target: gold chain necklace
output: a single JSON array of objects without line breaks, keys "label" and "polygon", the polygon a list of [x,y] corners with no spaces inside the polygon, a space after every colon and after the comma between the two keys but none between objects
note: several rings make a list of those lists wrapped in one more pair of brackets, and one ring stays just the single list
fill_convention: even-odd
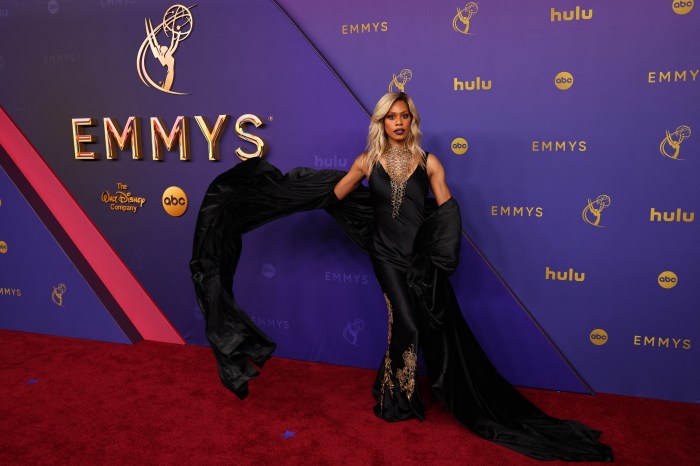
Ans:
[{"label": "gold chain necklace", "polygon": [[405,189],[411,173],[413,158],[411,151],[404,147],[396,147],[390,145],[384,153],[386,167],[386,171],[390,178],[391,182],[391,188],[392,218],[396,218],[399,214],[400,207],[405,196]]}]

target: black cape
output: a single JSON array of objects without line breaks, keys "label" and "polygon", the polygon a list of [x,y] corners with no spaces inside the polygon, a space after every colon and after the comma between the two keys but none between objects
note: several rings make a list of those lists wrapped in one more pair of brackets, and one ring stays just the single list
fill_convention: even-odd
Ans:
[{"label": "black cape", "polygon": [[[612,461],[612,449],[597,441],[601,433],[578,422],[553,418],[542,412],[499,375],[484,352],[463,317],[448,277],[456,269],[461,241],[461,219],[457,202],[452,199],[437,208],[433,200],[426,206],[426,220],[416,236],[411,270],[408,275],[409,286],[422,315],[421,342],[428,378],[434,395],[465,425],[478,435],[536,459],[575,461]],[[373,217],[368,190],[362,186],[339,203],[332,190],[346,172],[334,170],[293,169],[285,175],[262,159],[256,158],[241,163],[220,175],[209,186],[198,215],[190,267],[198,301],[206,321],[206,334],[217,361],[220,378],[224,385],[243,400],[248,394],[248,381],[259,375],[258,369],[271,357],[276,345],[237,304],[232,291],[234,274],[241,252],[241,235],[272,220],[297,212],[315,209],[325,209],[353,241],[366,251],[372,234]]]}]

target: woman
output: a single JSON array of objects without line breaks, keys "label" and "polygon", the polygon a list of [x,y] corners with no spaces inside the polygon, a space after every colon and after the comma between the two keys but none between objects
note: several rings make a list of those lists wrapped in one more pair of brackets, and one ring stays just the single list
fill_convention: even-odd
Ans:
[{"label": "woman", "polygon": [[334,188],[335,194],[340,201],[358,187],[363,178],[368,178],[374,215],[374,232],[369,251],[376,276],[384,293],[389,315],[388,347],[378,374],[374,392],[378,402],[374,409],[376,415],[390,421],[402,420],[414,417],[424,419],[424,407],[415,383],[417,355],[419,344],[419,317],[413,305],[407,278],[413,255],[413,247],[417,232],[424,222],[425,199],[430,185],[439,207],[451,198],[441,164],[434,155],[425,153],[420,146],[421,135],[418,114],[411,98],[405,93],[388,93],[381,98],[375,108],[370,125],[367,150],[357,158],[347,174]]},{"label": "woman", "polygon": [[[461,236],[459,208],[446,186],[444,170],[436,157],[420,148],[420,120],[412,99],[404,93],[388,93],[380,99],[372,116],[366,151],[357,158],[348,173],[331,170],[295,169],[284,175],[261,159],[251,159],[222,174],[212,182],[201,207],[197,223],[191,267],[197,296],[206,319],[207,335],[217,360],[222,383],[243,399],[247,396],[247,382],[259,374],[251,362],[261,367],[276,347],[235,302],[231,289],[234,272],[240,254],[241,234],[273,219],[299,211],[326,208],[346,233],[371,256],[373,267],[385,297],[389,316],[388,345],[374,385],[375,415],[389,422],[424,417],[425,410],[416,384],[417,352],[422,349],[431,391],[465,425],[480,436],[539,460],[612,461],[612,450],[597,440],[601,433],[577,422],[551,418],[534,406],[496,372],[466,323],[448,279],[457,264]],[[358,186],[365,176],[369,181],[370,191]],[[426,197],[430,186],[436,199]]]}]

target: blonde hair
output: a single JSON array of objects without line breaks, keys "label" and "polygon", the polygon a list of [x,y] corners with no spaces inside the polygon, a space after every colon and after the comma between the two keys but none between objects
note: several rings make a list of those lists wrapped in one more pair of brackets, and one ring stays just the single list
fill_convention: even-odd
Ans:
[{"label": "blonde hair", "polygon": [[425,152],[421,147],[421,143],[420,118],[414,103],[410,96],[402,92],[389,92],[380,98],[376,105],[370,121],[366,150],[364,159],[368,173],[372,173],[371,172],[389,145],[388,139],[384,127],[384,118],[396,101],[404,101],[407,105],[411,118],[410,131],[404,145],[412,153],[414,160],[414,164],[418,163],[425,169],[425,162],[424,158]]}]

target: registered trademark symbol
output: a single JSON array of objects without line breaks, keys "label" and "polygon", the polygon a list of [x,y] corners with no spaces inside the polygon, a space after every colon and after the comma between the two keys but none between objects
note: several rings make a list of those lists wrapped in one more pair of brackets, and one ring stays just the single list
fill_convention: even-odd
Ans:
[{"label": "registered trademark symbol", "polygon": [[268,120],[271,121],[273,121],[273,116],[268,116]]}]

